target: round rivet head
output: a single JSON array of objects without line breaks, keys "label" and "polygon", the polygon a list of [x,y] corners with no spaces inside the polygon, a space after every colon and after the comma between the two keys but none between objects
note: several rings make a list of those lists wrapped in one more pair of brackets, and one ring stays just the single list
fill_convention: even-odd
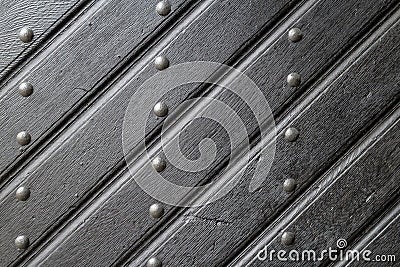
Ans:
[{"label": "round rivet head", "polygon": [[284,134],[284,137],[287,141],[292,142],[296,140],[297,140],[298,136],[299,136],[299,132],[296,128],[290,127],[291,128],[287,128]]},{"label": "round rivet head", "polygon": [[164,213],[164,209],[160,204],[156,203],[156,204],[151,205],[149,209],[149,213],[152,218],[157,219],[161,218],[162,217]]},{"label": "round rivet head", "polygon": [[20,30],[19,34],[19,38],[22,42],[27,43],[31,42],[34,36],[34,35],[33,31],[29,28],[28,27],[24,27]]},{"label": "round rivet head", "polygon": [[147,262],[146,267],[162,267],[162,263],[158,258],[154,257],[150,258]]},{"label": "round rivet head", "polygon": [[284,190],[289,193],[294,191],[296,187],[296,181],[294,179],[290,178],[291,179],[287,179],[284,181],[283,188]]},{"label": "round rivet head", "polygon": [[155,115],[159,117],[165,117],[168,113],[168,107],[164,102],[160,102],[155,105],[153,110]]},{"label": "round rivet head", "polygon": [[294,233],[290,232],[284,232],[282,236],[281,237],[281,242],[283,245],[287,245],[288,246],[293,244],[295,240],[295,236]]},{"label": "round rivet head", "polygon": [[166,167],[166,162],[160,157],[155,157],[157,158],[153,159],[152,164],[153,168],[158,172],[159,172],[163,171]]},{"label": "round rivet head", "polygon": [[292,73],[287,76],[287,81],[288,85],[292,87],[296,87],[300,86],[301,82],[301,76],[297,73]]},{"label": "round rivet head", "polygon": [[164,1],[160,1],[156,6],[156,11],[159,15],[164,16],[168,15],[171,11],[171,4],[166,0],[162,0]]},{"label": "round rivet head", "polygon": [[15,239],[15,246],[19,249],[26,249],[29,245],[29,241],[28,237],[27,237],[23,235],[19,236]]},{"label": "round rivet head", "polygon": [[29,133],[25,131],[23,131],[17,134],[17,136],[16,141],[17,139],[18,144],[20,144],[22,146],[29,144],[31,140],[31,137]]},{"label": "round rivet head", "polygon": [[293,28],[289,30],[288,35],[288,39],[292,42],[297,42],[301,40],[303,36],[302,31],[298,28]]},{"label": "round rivet head", "polygon": [[170,64],[168,59],[164,56],[159,56],[155,58],[154,63],[156,69],[161,71],[162,70],[163,70],[169,67],[169,63]]},{"label": "round rivet head", "polygon": [[16,191],[16,198],[20,201],[26,201],[30,196],[30,192],[29,188],[25,187],[26,186],[23,186],[19,187]]},{"label": "round rivet head", "polygon": [[32,84],[28,82],[24,82],[19,85],[18,90],[19,94],[25,97],[26,97],[30,96],[33,92],[33,88]]}]

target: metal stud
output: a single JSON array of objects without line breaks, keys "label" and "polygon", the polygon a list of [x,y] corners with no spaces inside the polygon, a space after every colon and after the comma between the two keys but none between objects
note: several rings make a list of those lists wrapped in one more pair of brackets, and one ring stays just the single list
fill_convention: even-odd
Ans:
[{"label": "metal stud", "polygon": [[16,198],[20,201],[26,201],[30,196],[30,192],[29,188],[25,187],[26,186],[23,186],[19,187],[16,191]]},{"label": "metal stud", "polygon": [[168,106],[163,102],[159,102],[154,106],[153,110],[155,115],[159,117],[165,117],[168,113]]},{"label": "metal stud", "polygon": [[283,245],[287,245],[288,246],[293,244],[295,240],[295,236],[294,233],[290,232],[284,232],[282,236],[281,237],[281,242]]},{"label": "metal stud", "polygon": [[166,167],[166,162],[162,158],[158,156],[159,157],[154,158],[152,162],[152,165],[154,169],[158,172],[159,172],[163,171]]},{"label": "metal stud", "polygon": [[25,97],[26,97],[30,96],[33,92],[33,87],[31,83],[27,82],[24,82],[20,84],[18,90],[19,94]]},{"label": "metal stud", "polygon": [[157,219],[161,218],[162,217],[164,213],[164,209],[160,204],[156,203],[156,204],[151,205],[149,209],[149,213],[152,218]]},{"label": "metal stud", "polygon": [[294,179],[290,178],[284,181],[283,188],[285,191],[289,193],[294,191],[296,187],[296,181]]},{"label": "metal stud", "polygon": [[297,140],[298,136],[299,136],[299,132],[296,128],[290,127],[291,128],[287,128],[284,134],[284,137],[287,141],[292,142],[296,140]]},{"label": "metal stud", "polygon": [[292,87],[296,87],[300,86],[301,82],[301,76],[297,73],[290,73],[287,77],[287,81],[288,85]]},{"label": "metal stud", "polygon": [[164,16],[168,15],[171,11],[171,5],[168,0],[162,0],[164,1],[160,1],[156,6],[156,10],[159,15]]},{"label": "metal stud", "polygon": [[293,28],[289,30],[288,34],[288,38],[290,41],[295,43],[296,42],[300,41],[302,39],[303,35],[302,31],[298,28]]},{"label": "metal stud", "polygon": [[22,146],[24,146],[30,143],[31,139],[31,138],[30,134],[26,131],[22,131],[17,134],[17,138],[16,139],[18,143]]},{"label": "metal stud", "polygon": [[29,245],[29,238],[23,235],[19,236],[15,239],[15,246],[19,249],[26,249]]},{"label": "metal stud", "polygon": [[155,58],[154,63],[156,69],[161,71],[162,70],[163,70],[169,67],[170,62],[169,61],[167,58],[168,57],[163,56],[159,56]]},{"label": "metal stud", "polygon": [[33,31],[29,28],[28,27],[24,27],[20,30],[19,34],[19,38],[22,42],[27,43],[31,42],[34,36],[34,35]]},{"label": "metal stud", "polygon": [[154,257],[153,257],[151,258],[147,261],[147,262],[146,266],[149,267],[162,267],[162,263],[158,258]]}]

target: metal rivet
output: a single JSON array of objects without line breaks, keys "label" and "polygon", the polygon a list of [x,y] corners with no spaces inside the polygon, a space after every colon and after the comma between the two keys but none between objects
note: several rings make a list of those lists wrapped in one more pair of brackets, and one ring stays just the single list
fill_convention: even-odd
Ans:
[{"label": "metal rivet", "polygon": [[23,186],[19,187],[16,191],[16,198],[21,201],[26,201],[30,196],[30,192],[29,188],[25,187],[26,186]]},{"label": "metal rivet", "polygon": [[33,88],[32,84],[28,82],[25,82],[20,84],[18,90],[19,94],[25,97],[26,97],[30,96],[33,92]]},{"label": "metal rivet", "polygon": [[287,76],[287,81],[288,85],[292,87],[296,87],[300,86],[301,82],[301,76],[297,73],[292,73]]},{"label": "metal rivet", "polygon": [[284,245],[291,245],[293,244],[295,240],[295,236],[294,233],[290,232],[284,232],[281,238],[281,243]]},{"label": "metal rivet", "polygon": [[153,168],[158,172],[159,172],[163,171],[166,167],[166,162],[159,156],[154,159],[153,158],[152,164]]},{"label": "metal rivet", "polygon": [[303,36],[302,31],[298,28],[293,28],[289,30],[288,35],[288,39],[292,42],[297,42],[301,40]]},{"label": "metal rivet", "polygon": [[18,236],[15,240],[15,246],[19,249],[26,249],[29,245],[29,238],[25,236],[21,235],[22,236]]},{"label": "metal rivet", "polygon": [[294,179],[290,178],[284,181],[283,188],[285,191],[289,193],[294,191],[296,187],[296,181]]},{"label": "metal rivet", "polygon": [[159,15],[164,16],[168,15],[171,11],[171,5],[168,0],[163,0],[158,3],[156,7],[156,10]]},{"label": "metal rivet", "polygon": [[19,38],[22,42],[27,43],[31,42],[34,36],[34,35],[33,31],[29,28],[28,27],[24,27],[20,30],[19,34]]},{"label": "metal rivet", "polygon": [[284,137],[287,141],[291,142],[295,141],[298,137],[299,135],[299,131],[295,128],[291,127],[287,129],[286,130],[284,136]]},{"label": "metal rivet", "polygon": [[157,219],[161,218],[162,217],[164,213],[164,209],[160,204],[156,203],[156,204],[151,205],[149,209],[149,213],[152,218]]},{"label": "metal rivet", "polygon": [[31,140],[31,137],[29,133],[25,131],[23,131],[17,134],[17,138],[16,139],[18,143],[22,146],[29,144]]},{"label": "metal rivet", "polygon": [[163,70],[169,67],[169,63],[170,64],[168,59],[164,56],[159,56],[155,58],[154,63],[156,69],[161,71],[162,70]]},{"label": "metal rivet", "polygon": [[168,106],[163,102],[159,102],[154,106],[153,110],[155,115],[159,117],[165,117],[168,113]]},{"label": "metal rivet", "polygon": [[147,262],[146,266],[149,267],[162,267],[162,263],[158,258],[154,257],[153,257],[151,258],[147,261]]}]

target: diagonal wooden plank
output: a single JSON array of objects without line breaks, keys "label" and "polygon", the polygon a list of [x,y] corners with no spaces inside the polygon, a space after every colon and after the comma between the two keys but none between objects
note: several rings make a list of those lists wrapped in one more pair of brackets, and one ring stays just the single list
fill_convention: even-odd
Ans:
[{"label": "diagonal wooden plank", "polygon": [[[42,45],[42,40],[46,39],[51,35],[54,28],[61,26],[65,23],[64,19],[72,13],[78,12],[82,5],[89,1],[72,0],[64,1],[47,0],[43,1],[27,0],[19,1],[5,0],[1,2],[0,13],[1,18],[0,25],[0,79],[3,79],[6,74],[16,63],[15,61],[24,54],[28,54],[38,46]],[[34,39],[28,43],[24,43],[19,39],[18,34],[23,27],[28,27],[34,31]]]},{"label": "diagonal wooden plank", "polygon": [[[362,151],[358,147],[354,150],[358,157],[350,155],[350,160],[331,172],[330,183],[316,184],[314,188],[318,188],[323,192],[314,199],[303,200],[310,201],[308,205],[299,204],[302,200],[293,205],[293,209],[299,209],[294,217],[284,219],[287,225],[281,225],[279,219],[276,224],[280,225],[279,229],[268,229],[274,234],[269,241],[263,240],[260,245],[267,245],[267,251],[273,250],[277,251],[282,250],[287,251],[294,250],[299,251],[312,250],[316,252],[316,261],[312,257],[309,264],[317,265],[329,259],[327,253],[322,261],[320,257],[321,251],[328,248],[337,249],[338,240],[344,240],[350,248],[352,244],[352,235],[370,223],[371,217],[375,217],[393,203],[391,203],[399,188],[396,180],[399,173],[400,149],[392,145],[400,141],[396,134],[400,130],[399,109],[392,116],[392,123],[383,122],[384,127],[373,134],[374,139],[363,141],[370,144]],[[257,255],[251,255],[252,260],[248,262],[240,262],[245,266],[264,266],[267,262],[273,266],[279,266],[285,263],[275,258],[270,262],[268,253],[268,259],[264,259],[264,253],[259,254],[261,259],[260,261]],[[295,234],[294,244],[288,246],[281,244],[281,237],[283,232],[291,232]],[[290,266],[302,266],[307,259],[296,262],[290,262]],[[362,234],[358,234],[357,238],[361,238]],[[270,235],[266,230],[263,234]]]},{"label": "diagonal wooden plank", "polygon": [[[32,195],[31,199],[36,205],[25,205],[21,203],[14,203],[14,192],[9,192],[1,205],[7,208],[12,218],[20,212],[34,216],[34,220],[28,215],[27,221],[20,221],[19,225],[11,232],[5,233],[4,252],[13,260],[16,256],[12,244],[7,241],[17,232],[35,230],[31,238],[33,248],[45,239],[43,235],[49,231],[57,231],[57,223],[62,223],[76,207],[76,205],[82,205],[95,191],[101,183],[108,182],[102,177],[123,157],[119,142],[120,138],[120,123],[123,117],[124,107],[132,94],[132,88],[156,71],[153,65],[154,53],[158,54],[160,50],[156,49],[150,52],[139,65],[134,67],[132,71],[140,70],[142,77],[137,81],[136,76],[124,78],[123,82],[130,81],[123,91],[118,85],[95,105],[91,110],[92,114],[85,114],[77,124],[71,126],[65,135],[65,143],[60,142],[52,145],[51,152],[44,152],[41,158],[29,168],[19,177],[32,188]],[[277,12],[284,12],[283,8],[288,3],[280,2],[268,11],[268,15],[259,13],[259,19],[254,21],[257,27],[253,25],[247,25],[245,18],[241,20],[244,27],[249,27],[245,34],[238,35],[233,42],[225,43],[227,36],[235,35],[238,25],[233,24],[225,34],[216,38],[219,29],[208,28],[204,30],[209,21],[222,21],[228,16],[234,15],[239,19],[250,7],[254,8],[256,1],[240,7],[232,6],[227,2],[212,2],[208,1],[203,4],[207,10],[203,15],[204,10],[197,11],[198,16],[202,15],[202,19],[197,21],[197,17],[189,17],[183,29],[177,28],[168,36],[164,38],[169,46],[169,41],[174,41],[176,46],[181,47],[180,53],[182,62],[188,60],[194,47],[200,46],[200,42],[210,41],[209,43],[215,45],[215,49],[209,51],[209,47],[203,47],[204,51],[208,51],[209,60],[223,61],[232,56],[241,45],[258,32],[260,28],[274,17]],[[47,210],[51,202],[56,206],[46,214],[39,213],[42,210]],[[51,177],[62,177],[62,179],[41,179],[47,176],[47,172],[52,173]],[[65,168],[70,169],[64,174],[53,172]],[[49,196],[46,188],[57,188],[62,190],[54,190]],[[106,114],[112,115],[116,121],[111,123]],[[16,204],[19,210],[16,214],[11,206]],[[258,3],[258,7],[265,7],[266,3]],[[70,156],[75,158],[71,161],[65,159]],[[97,256],[90,260],[101,261]],[[88,166],[92,164],[101,164],[97,167]],[[139,234],[145,230],[136,228]],[[46,199],[42,198],[43,192],[47,195]],[[60,169],[59,162],[65,167]],[[143,71],[140,64],[145,64]],[[108,253],[116,252],[107,249]],[[33,190],[37,191],[36,198]],[[110,142],[110,140],[117,140],[117,142]],[[182,49],[188,52],[183,54]],[[55,226],[49,229],[50,224]],[[215,34],[210,34],[211,29]],[[254,16],[253,12],[248,14]],[[109,147],[113,145],[116,149]],[[4,218],[4,222],[9,220]],[[109,256],[108,260],[113,260]],[[101,155],[102,150],[105,154]],[[47,216],[41,217],[40,214]]]},{"label": "diagonal wooden plank", "polygon": [[[133,223],[138,224],[136,220],[132,221],[128,220],[124,214],[145,214],[147,217],[147,207],[138,206],[133,207],[126,204],[134,200],[134,199],[141,203],[151,203],[146,197],[135,189],[134,186],[129,184],[124,186],[124,187],[113,200],[108,203],[99,211],[97,211],[95,216],[78,230],[73,237],[69,236],[67,243],[66,248],[58,247],[56,253],[61,253],[56,255],[60,255],[69,251],[78,244],[84,243],[84,240],[88,240],[89,238],[97,240],[99,244],[102,244],[101,240],[116,240],[115,243],[123,237],[119,235],[116,229],[128,229],[119,234],[126,234],[128,231],[129,238],[133,235],[131,231],[138,231],[133,229]],[[166,173],[167,177],[173,179],[174,172]],[[108,220],[112,218],[113,222],[117,222],[114,228],[109,227],[114,224]],[[58,257],[58,256],[54,256],[53,260],[65,260]],[[103,229],[100,234],[96,234],[97,229]],[[365,19],[362,23],[368,23],[368,19]],[[104,244],[102,249],[106,250],[107,246]],[[120,207],[123,207],[123,212],[119,211]],[[83,259],[78,257],[74,260],[81,260]],[[355,127],[362,127],[359,125],[355,125]],[[52,260],[50,264],[55,264]],[[374,116],[374,114],[370,114],[369,116]],[[85,235],[81,235],[81,233],[86,233]],[[201,178],[202,174],[197,177]],[[355,33],[358,29],[354,29]],[[95,239],[93,235],[97,235]],[[112,253],[118,253],[113,251]],[[194,176],[190,178],[195,178]]]},{"label": "diagonal wooden plank", "polygon": [[[136,2],[113,0],[115,1],[103,0],[98,2],[79,19],[55,41],[8,82],[0,92],[0,111],[3,115],[0,126],[9,130],[1,132],[0,139],[0,145],[3,149],[0,164],[1,175],[0,182],[4,183],[11,174],[22,165],[45,143],[60,130],[64,128],[70,119],[74,118],[96,99],[100,94],[107,90],[107,86],[128,67],[166,31],[171,25],[178,21],[181,14],[191,10],[195,0],[187,2],[182,0],[177,0],[170,15],[164,18],[155,12],[155,4],[140,1]],[[34,93],[26,99],[17,93],[17,88],[22,82],[30,82],[33,87]],[[31,136],[31,142],[21,150],[16,140],[16,135],[21,131],[28,131]],[[130,37],[129,42],[120,36]],[[121,17],[128,18],[121,21]],[[142,42],[146,43],[143,48]]]},{"label": "diagonal wooden plank", "polygon": [[360,240],[353,249],[357,249],[357,251],[364,252],[368,249],[371,253],[368,256],[368,263],[364,258],[360,257],[358,261],[356,257],[353,261],[344,261],[335,265],[338,266],[373,266],[377,264],[385,264],[385,266],[395,266],[399,259],[399,245],[398,240],[400,240],[400,205],[397,204],[380,222],[369,230],[367,236]]},{"label": "diagonal wooden plank", "polygon": [[[236,253],[235,248],[243,241],[252,239],[254,231],[258,231],[261,225],[266,225],[277,216],[277,211],[290,204],[295,196],[302,192],[312,181],[318,177],[319,173],[342,155],[348,146],[359,138],[369,128],[373,126],[373,121],[381,116],[384,108],[398,101],[398,82],[395,77],[399,70],[394,68],[396,60],[392,58],[392,52],[397,49],[398,42],[394,33],[398,31],[399,23],[393,28],[369,48],[367,54],[360,59],[347,71],[341,74],[335,84],[331,86],[309,106],[304,110],[299,111],[303,115],[293,121],[289,120],[292,125],[300,128],[301,134],[299,140],[294,143],[289,143],[279,138],[277,142],[277,152],[274,165],[264,187],[255,194],[248,193],[248,185],[245,181],[235,193],[231,192],[224,200],[208,206],[204,209],[188,211],[183,218],[179,218],[181,224],[185,225],[179,232],[174,235],[174,229],[168,229],[168,234],[174,236],[165,243],[155,242],[148,251],[132,265],[141,264],[149,258],[154,248],[154,255],[160,257],[166,265],[192,264],[212,266],[224,263],[227,257]],[[296,194],[289,196],[283,191],[281,185],[286,178],[295,178],[301,189]],[[368,98],[369,93],[373,94],[377,99]],[[344,123],[343,118],[353,119]],[[250,166],[249,177],[251,177],[251,171],[254,166]],[[192,255],[189,251],[197,251],[196,255]],[[366,77],[374,77],[373,82]],[[389,84],[384,77],[393,82]],[[377,64],[370,64],[371,60]],[[123,192],[128,195],[129,190]]]}]

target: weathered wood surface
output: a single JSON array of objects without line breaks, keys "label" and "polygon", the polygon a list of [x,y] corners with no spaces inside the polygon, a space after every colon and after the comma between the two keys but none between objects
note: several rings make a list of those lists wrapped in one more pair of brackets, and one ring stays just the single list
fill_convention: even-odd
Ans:
[{"label": "weathered wood surface", "polygon": [[[277,1],[210,1],[196,2],[174,1],[172,14],[164,20],[154,12],[154,4],[145,2],[111,1],[88,10],[89,15],[71,26],[77,29],[57,47],[44,51],[39,60],[27,65],[27,71],[13,78],[5,88],[0,102],[3,115],[1,129],[7,128],[0,140],[2,148],[0,167],[3,171],[3,187],[0,193],[1,211],[0,265],[24,263],[47,266],[107,266],[111,264],[143,265],[150,255],[162,258],[164,266],[213,266],[226,265],[303,193],[373,127],[399,100],[399,53],[398,23],[393,28],[393,11],[399,8],[396,1]],[[148,209],[155,201],[136,185],[126,167],[121,144],[122,121],[129,100],[137,88],[155,73],[153,58],[160,54],[166,54],[172,65],[188,61],[203,60],[225,62],[242,70],[259,85],[271,106],[280,131],[289,125],[300,128],[300,139],[290,144],[278,137],[275,163],[267,180],[259,191],[249,194],[247,182],[254,168],[254,162],[247,167],[246,176],[241,184],[223,199],[206,207],[187,210],[165,206],[166,215],[158,221],[149,218]],[[207,136],[217,143],[217,158],[208,170],[196,173],[186,173],[169,165],[162,175],[168,180],[188,186],[219,178],[226,163],[231,157],[228,134],[212,120],[196,119],[180,133],[182,152],[192,160],[199,156],[198,143]],[[217,98],[231,106],[243,120],[249,133],[257,135],[258,126],[247,106],[234,95],[219,88],[188,85],[175,89],[171,94],[159,97],[173,110],[185,99],[215,93]],[[22,129],[27,129],[33,134],[33,141],[24,154],[19,155],[14,135]],[[374,213],[380,203],[384,203],[396,185],[392,183],[378,187],[382,181],[374,179],[375,186],[383,192],[369,210],[361,210],[361,214]],[[160,119],[155,119],[149,110],[147,129],[149,144],[157,148]],[[26,79],[32,80],[36,92],[28,99],[23,99],[15,93],[16,84]],[[33,192],[28,202],[16,202],[14,189],[21,184],[29,186]],[[24,252],[17,252],[12,241],[19,234],[28,234],[32,245]],[[292,26],[300,27],[305,34],[302,41],[294,44],[287,41],[287,30]],[[280,186],[286,178],[295,178],[299,184],[297,192],[287,196]],[[300,72],[303,83],[297,89],[286,85],[286,75],[291,72]],[[382,143],[384,155],[392,151],[387,143]],[[392,157],[393,165],[399,162],[398,157]],[[146,155],[135,155],[137,162]],[[338,227],[336,233],[348,232]],[[357,229],[357,223],[348,227]],[[18,110],[10,114],[5,110]],[[381,171],[379,175],[391,175]],[[147,174],[139,168],[138,173]],[[252,146],[259,140],[255,137]]]},{"label": "weathered wood surface", "polygon": [[[149,49],[154,41],[163,34],[169,24],[179,19],[179,14],[188,9],[195,1],[186,2],[181,0],[175,2],[174,10],[168,18],[161,17],[155,11],[154,5],[141,1],[99,1],[89,9],[84,17],[73,25],[73,30],[67,31],[63,39],[48,48],[35,60],[26,66],[24,71],[12,78],[2,89],[0,97],[0,111],[3,115],[0,126],[9,131],[2,131],[0,137],[0,145],[3,149],[0,164],[1,175],[0,182],[4,182],[18,167],[28,161],[27,159],[63,128],[74,118],[86,109],[96,98],[107,90],[110,83],[123,72],[126,67],[135,62],[144,50]],[[26,130],[31,133],[32,139],[31,144],[25,148],[25,152],[21,153],[15,140],[16,134],[22,130]],[[16,92],[16,88],[24,81],[29,81],[34,86],[34,94],[25,99]],[[146,47],[140,42],[148,41]]]},{"label": "weathered wood surface", "polygon": [[398,247],[400,238],[400,206],[399,203],[392,209],[388,213],[374,228],[369,229],[368,233],[369,235],[358,243],[353,249],[356,248],[360,251],[371,250],[370,262],[362,261],[346,261],[345,264],[350,263],[349,266],[376,266],[385,264],[385,266],[397,266],[400,255]]},{"label": "weathered wood surface", "polygon": [[[349,248],[356,239],[364,235],[367,227],[373,220],[379,218],[386,207],[391,205],[394,197],[399,195],[398,179],[400,172],[400,167],[397,163],[400,159],[400,147],[396,144],[400,142],[398,135],[400,128],[400,111],[399,108],[390,123],[384,123],[383,132],[380,128],[374,136],[378,141],[370,140],[367,149],[356,148],[355,153],[346,164],[334,170],[326,179],[330,182],[316,183],[311,191],[326,190],[323,194],[313,198],[313,201],[305,205],[299,201],[293,209],[300,209],[291,219],[288,215],[282,220],[287,223],[276,222],[281,230],[271,229],[264,231],[265,235],[278,232],[268,243],[263,240],[260,245],[267,245],[269,251],[273,250],[296,251],[314,250],[320,256],[321,251],[328,248],[337,249],[337,240],[345,239]],[[283,266],[286,262],[280,262],[275,257],[273,262],[264,259],[260,260],[256,259],[251,262],[240,262],[244,266],[264,266],[268,263],[274,266]],[[288,246],[280,244],[281,235],[284,231],[289,231],[295,233],[295,244]],[[323,261],[312,261],[308,266],[318,266],[327,260],[327,255]],[[304,266],[304,261],[298,262],[289,262],[289,266]],[[311,198],[304,197],[304,202]]]},{"label": "weathered wood surface", "polygon": [[[73,250],[75,255],[80,253],[77,244],[81,244],[90,239],[98,240],[99,244],[103,244],[95,248],[98,250],[105,251],[106,255],[109,253],[115,253],[120,251],[110,251],[105,243],[105,239],[111,242],[113,239],[116,245],[123,237],[126,242],[135,243],[125,238],[136,238],[137,231],[143,231],[147,225],[154,223],[149,219],[140,224],[136,220],[148,217],[147,212],[147,208],[152,202],[141,193],[131,181],[119,192],[107,202],[105,206],[94,215],[91,220],[86,221],[86,225],[77,233],[67,241],[65,248],[59,247],[52,257],[49,258],[49,264],[56,264],[62,261],[69,260],[73,261],[74,259],[69,257],[68,259],[61,256],[67,254],[67,251]],[[175,170],[166,171],[164,176],[170,179],[178,179]],[[141,205],[137,206],[127,205],[127,203],[132,202],[149,203],[146,205]],[[202,179],[203,175],[193,176],[188,175],[185,179]],[[114,226],[110,225],[109,218],[114,218],[112,219],[119,223]],[[364,126],[357,123],[354,127],[359,130]],[[376,114],[372,113],[364,119],[367,121]],[[127,220],[126,214],[136,214],[130,218],[132,220]],[[136,230],[132,226],[134,221],[136,225],[141,230]],[[193,135],[194,136],[202,136],[201,133]],[[124,207],[123,212],[120,211],[120,207]],[[121,246],[127,246],[124,242]],[[352,133],[348,133],[350,138]],[[111,213],[114,209],[116,213]],[[119,211],[115,210],[117,206]],[[86,233],[84,236],[80,233]],[[320,161],[324,162],[325,158]]]},{"label": "weathered wood surface", "polygon": [[[35,0],[22,0],[20,1],[8,0],[1,1],[0,16],[0,80],[2,80],[8,71],[12,69],[16,65],[18,60],[22,61],[23,57],[30,53],[43,43],[41,42],[51,37],[52,34],[57,33],[58,28],[67,22],[63,20],[68,16],[72,16],[74,13],[78,12],[82,5],[90,1],[76,0],[68,0],[64,1],[50,0],[39,1]],[[30,27],[34,32],[34,39],[31,43],[26,44],[19,40],[18,33],[22,27]]]},{"label": "weathered wood surface", "polygon": [[[44,157],[40,158],[14,179],[10,186],[4,188],[10,192],[1,204],[11,213],[2,219],[6,228],[14,230],[7,233],[7,239],[11,238],[18,232],[35,230],[31,238],[33,248],[37,239],[41,238],[38,244],[43,241],[43,233],[54,231],[58,227],[48,228],[55,223],[60,223],[70,216],[67,212],[74,211],[76,206],[84,204],[88,199],[103,184],[119,169],[118,165],[123,159],[121,143],[121,128],[124,112],[134,88],[156,72],[153,66],[154,51],[150,56],[145,56],[146,64],[139,77],[135,74],[136,69],[132,70],[134,77],[122,90],[118,85],[108,94],[100,100],[101,103],[91,109],[77,122],[72,131],[67,131],[65,135],[60,138],[66,141],[54,143],[47,151],[43,152]],[[202,53],[198,51],[199,55],[208,55],[202,59],[218,61],[225,61],[230,57],[250,38],[279,13],[286,3],[279,1],[269,11],[269,15],[258,13],[259,19],[254,20],[255,25],[249,25],[246,19],[238,20],[249,8],[253,13],[247,12],[253,18],[256,13],[254,7],[255,3],[261,8],[266,9],[265,3],[251,2],[250,5],[232,6],[227,2],[208,2],[204,3],[200,10],[206,8],[205,12],[198,21],[191,24],[182,35],[180,29],[172,32],[166,39],[175,39],[174,44],[180,49],[172,59],[176,62],[184,62],[201,58],[191,58],[193,49],[203,48]],[[31,187],[33,191],[37,191],[36,199],[33,192],[31,199],[37,201],[36,205],[23,205],[27,203],[15,203],[12,189],[20,183],[24,183]],[[241,28],[247,27],[245,33],[239,35],[231,42],[223,42],[236,33],[238,25],[232,25],[226,29],[226,35],[219,34],[219,29],[208,26],[217,24],[232,16],[236,16],[238,23],[242,22]],[[10,257],[2,260],[13,260],[18,256],[14,251],[12,244],[4,241],[4,249]],[[83,76],[76,77],[78,72],[71,63],[69,74],[75,77],[70,83],[76,82],[76,86],[82,86]],[[32,214],[19,222],[16,228],[11,218],[20,213]],[[204,41],[215,48],[211,50],[206,46],[200,46]],[[44,214],[40,213],[52,205],[56,206]],[[94,82],[94,78],[85,81],[84,85]],[[136,229],[141,233],[145,233],[145,227]],[[105,13],[104,17],[109,16],[113,9]],[[98,71],[95,64],[93,68],[87,71]],[[43,177],[58,177],[53,179],[43,179]],[[94,255],[93,260],[99,260],[98,256]],[[47,195],[46,199],[42,198],[43,192]],[[50,122],[52,118],[47,118],[45,122]],[[192,23],[193,18],[189,18],[188,22]],[[154,12],[154,6],[151,6],[151,12]],[[44,127],[41,122],[37,127]],[[156,48],[156,56],[160,48]],[[37,129],[32,132],[41,132]],[[104,59],[99,59],[103,64]],[[110,52],[104,47],[104,51]]]},{"label": "weathered wood surface", "polygon": [[[320,97],[304,110],[302,116],[290,121],[289,125],[300,128],[301,135],[295,143],[288,143],[281,138],[277,139],[277,151],[274,164],[262,189],[256,194],[248,193],[248,183],[244,182],[229,194],[222,200],[197,210],[188,211],[180,220],[177,227],[184,225],[173,237],[165,242],[160,241],[144,254],[143,258],[139,258],[133,262],[133,267],[153,254],[163,259],[164,263],[171,266],[190,264],[198,266],[214,266],[223,265],[240,251],[236,251],[241,244],[252,240],[257,232],[279,215],[279,211],[292,203],[295,196],[300,194],[326,169],[343,155],[350,145],[358,140],[386,111],[393,103],[398,103],[399,91],[397,74],[399,69],[396,65],[397,57],[393,58],[393,51],[398,50],[398,38],[395,33],[399,31],[399,22],[386,35],[379,37],[366,54],[341,75]],[[295,178],[299,188],[294,195],[287,195],[282,189],[282,182],[288,178]],[[242,179],[246,181],[250,180],[254,165],[248,169],[248,175]],[[376,99],[367,96],[372,94]],[[196,251],[195,255],[189,252]],[[170,233],[175,232],[169,228]]]}]

